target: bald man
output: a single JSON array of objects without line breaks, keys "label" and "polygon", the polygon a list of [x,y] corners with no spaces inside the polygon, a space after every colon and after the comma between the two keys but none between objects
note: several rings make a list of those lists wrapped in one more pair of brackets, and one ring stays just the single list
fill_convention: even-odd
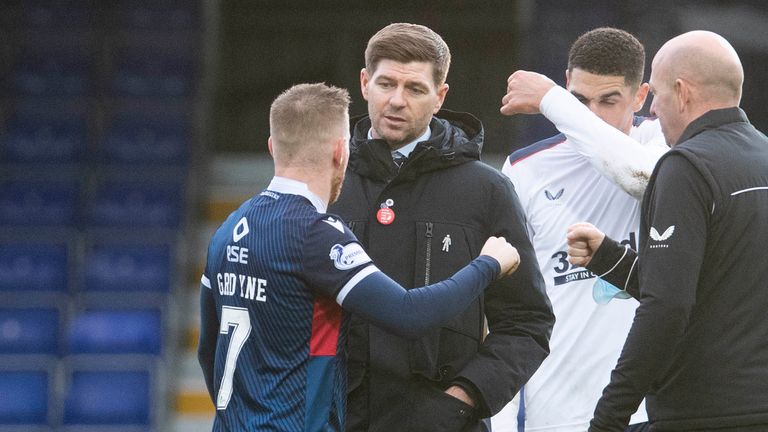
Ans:
[{"label": "bald man", "polygon": [[650,111],[659,117],[664,136],[672,148],[657,163],[642,201],[640,255],[609,238],[589,224],[577,224],[568,230],[570,262],[590,269],[616,285],[638,293],[640,304],[621,356],[597,406],[589,431],[621,431],[645,395],[652,431],[767,431],[768,425],[768,267],[764,253],[768,240],[768,138],[750,124],[745,113],[739,107],[744,73],[737,53],[725,39],[711,32],[697,31],[677,36],[663,45],[653,60],[650,87],[655,96]]}]

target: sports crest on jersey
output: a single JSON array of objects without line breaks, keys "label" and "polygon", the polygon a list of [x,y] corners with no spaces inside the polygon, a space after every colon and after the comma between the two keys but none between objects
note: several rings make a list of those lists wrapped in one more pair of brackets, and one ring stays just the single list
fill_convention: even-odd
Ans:
[{"label": "sports crest on jersey", "polygon": [[359,243],[350,243],[346,245],[334,244],[330,250],[329,257],[333,262],[335,267],[340,270],[348,270],[370,262],[372,261]]}]

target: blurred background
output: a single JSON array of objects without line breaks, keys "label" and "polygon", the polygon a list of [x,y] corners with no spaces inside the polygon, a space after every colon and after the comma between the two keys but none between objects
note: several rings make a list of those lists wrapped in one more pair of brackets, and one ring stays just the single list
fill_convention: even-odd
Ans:
[{"label": "blurred background", "polygon": [[686,30],[709,29],[724,35],[735,46],[746,69],[742,106],[758,129],[767,132],[768,8],[763,1],[557,1],[508,0],[419,2],[273,1],[3,0],[0,4],[0,424],[0,431],[210,431],[213,410],[195,356],[199,322],[198,289],[210,234],[239,203],[261,190],[273,175],[267,148],[269,103],[283,90],[296,83],[321,81],[348,88],[353,98],[352,115],[366,112],[358,82],[367,38],[392,21],[426,24],[444,37],[453,54],[446,108],[474,113],[486,126],[484,161],[498,168],[508,153],[556,132],[541,116],[502,117],[498,112],[508,76],[516,69],[539,70],[563,85],[568,48],[578,35],[597,26],[616,26],[632,32],[646,45],[648,65],[661,43]]}]

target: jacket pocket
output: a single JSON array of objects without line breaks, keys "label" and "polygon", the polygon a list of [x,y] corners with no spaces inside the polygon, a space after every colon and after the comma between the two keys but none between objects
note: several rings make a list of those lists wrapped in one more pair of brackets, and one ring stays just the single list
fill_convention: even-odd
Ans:
[{"label": "jacket pocket", "polygon": [[[483,318],[480,300],[470,303],[467,309],[442,328],[430,331],[427,335],[409,344],[409,357],[411,372],[433,381],[449,381],[478,350],[482,340]],[[472,234],[467,232],[467,228],[457,224],[427,221],[417,221],[416,226],[416,254],[413,285],[418,287],[438,282],[447,279],[473,259],[479,251],[473,240]]]},{"label": "jacket pocket", "polygon": [[474,430],[478,422],[478,417],[475,408],[450,395],[444,393],[443,389],[432,384],[415,382],[417,387],[414,392],[414,402],[409,415],[410,420],[408,430],[412,432],[462,432]]}]

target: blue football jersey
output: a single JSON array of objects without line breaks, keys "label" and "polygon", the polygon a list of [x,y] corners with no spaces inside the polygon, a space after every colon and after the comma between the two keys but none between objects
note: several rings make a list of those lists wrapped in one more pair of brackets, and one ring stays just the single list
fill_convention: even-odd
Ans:
[{"label": "blue football jersey", "polygon": [[229,216],[212,238],[202,283],[215,301],[216,317],[203,315],[203,326],[218,326],[218,332],[200,332],[216,335],[213,382],[216,411],[213,431],[342,431],[346,394],[345,360],[343,353],[345,335],[340,304],[345,294],[366,275],[377,270],[352,233],[338,217],[325,214],[325,205],[301,183],[276,177],[267,190],[249,200]]}]

